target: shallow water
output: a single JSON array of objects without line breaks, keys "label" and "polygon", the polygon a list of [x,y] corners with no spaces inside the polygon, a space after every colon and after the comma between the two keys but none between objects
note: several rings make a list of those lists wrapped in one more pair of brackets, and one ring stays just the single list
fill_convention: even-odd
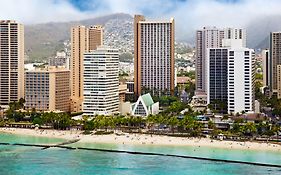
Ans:
[{"label": "shallow water", "polygon": [[[0,174],[77,174],[141,174],[159,174],[163,175],[170,174],[204,174],[208,175],[241,174],[255,174],[259,175],[270,174],[281,174],[281,168],[272,168],[240,164],[236,164],[208,161],[159,156],[136,155],[80,150],[69,150],[57,148],[53,148],[44,150],[34,147],[6,146],[1,145],[0,148]],[[124,150],[165,153],[173,154],[199,156],[205,157],[247,161],[268,163],[281,164],[281,152],[233,150],[204,147],[170,146],[127,145],[79,143],[80,142],[70,145],[72,146]],[[6,134],[0,134],[0,142],[19,143],[60,143],[63,139],[57,139]]]}]

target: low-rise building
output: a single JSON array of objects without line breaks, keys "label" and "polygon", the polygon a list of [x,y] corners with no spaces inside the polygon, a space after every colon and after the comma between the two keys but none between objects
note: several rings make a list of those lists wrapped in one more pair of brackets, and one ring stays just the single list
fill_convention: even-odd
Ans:
[{"label": "low-rise building", "polygon": [[189,83],[193,81],[195,80],[193,80],[189,77],[176,77],[176,80],[179,93],[180,91],[185,90],[185,86]]},{"label": "low-rise building", "polygon": [[134,89],[134,82],[132,81],[127,81],[126,83],[128,91],[126,93],[126,101],[130,101],[134,99],[135,98]]},{"label": "low-rise building", "polygon": [[46,68],[39,68],[29,71],[25,72],[25,108],[28,110],[35,109],[41,111],[59,111],[70,112],[70,71],[63,68],[57,67],[48,67]]},{"label": "low-rise building", "polygon": [[68,57],[66,52],[62,51],[63,52],[57,52],[56,56],[54,57],[49,58],[49,62],[48,65],[51,66],[63,66],[67,69],[69,69],[69,57]]},{"label": "low-rise building", "polygon": [[202,111],[206,110],[208,105],[207,102],[207,96],[205,92],[201,91],[197,90],[199,91],[196,91],[194,96],[192,98],[190,105],[193,109],[195,111]]},{"label": "low-rise building", "polygon": [[119,100],[120,104],[121,102],[125,102],[127,89],[127,84],[119,84]]},{"label": "low-rise building", "polygon": [[150,94],[145,94],[141,96],[140,96],[135,104],[132,105],[132,115],[137,116],[148,116],[150,114],[158,114],[159,112],[159,102],[154,103],[154,102]]},{"label": "low-rise building", "polygon": [[140,96],[136,102],[136,103],[125,102],[121,102],[119,108],[119,112],[123,115],[127,115],[129,114],[135,116],[140,116],[145,117],[151,114],[154,115],[159,113],[159,102],[154,102],[150,94],[145,94],[141,96]]}]

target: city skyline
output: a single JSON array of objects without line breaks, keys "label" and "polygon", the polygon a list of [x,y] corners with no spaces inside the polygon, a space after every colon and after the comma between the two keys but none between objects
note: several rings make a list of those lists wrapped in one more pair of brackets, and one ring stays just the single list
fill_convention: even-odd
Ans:
[{"label": "city skyline", "polygon": [[[0,150],[1,174],[179,174],[280,174],[281,132],[281,31],[281,16],[271,17],[279,12],[280,2],[275,0],[104,0],[10,0],[1,4],[0,39]],[[256,25],[245,27],[250,20]],[[55,21],[50,23],[36,24],[36,23]]]}]

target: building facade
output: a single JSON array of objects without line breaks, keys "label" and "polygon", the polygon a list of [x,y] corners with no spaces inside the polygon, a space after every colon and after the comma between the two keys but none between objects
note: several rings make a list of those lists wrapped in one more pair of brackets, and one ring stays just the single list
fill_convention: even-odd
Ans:
[{"label": "building facade", "polygon": [[213,104],[215,109],[220,108],[222,108],[215,105],[225,104],[223,108],[220,112],[225,112],[227,111],[228,91],[227,86],[228,88],[228,49],[226,48],[209,48],[208,50],[207,48],[206,68],[207,76],[206,74],[206,79],[205,83],[207,91],[206,90],[207,96],[207,103],[209,104]]},{"label": "building facade", "polygon": [[70,71],[63,68],[49,67],[47,68],[40,68],[30,71],[25,72],[25,101],[26,99],[25,108],[28,110],[35,109],[41,111],[57,111],[70,112],[70,81],[69,83],[70,75]]},{"label": "building facade", "polygon": [[262,54],[262,61],[263,77],[263,86],[268,87],[270,87],[271,83],[271,73],[272,69],[271,68],[271,64],[269,54],[269,50],[267,49],[265,50],[263,50],[261,54]]},{"label": "building facade", "polygon": [[71,111],[76,112],[81,112],[82,110],[83,96],[83,70],[84,66],[83,62],[84,58],[84,53],[94,49],[103,44],[103,38],[102,33],[103,35],[102,28],[100,32],[101,27],[95,26],[88,28],[84,26],[76,26],[78,27],[73,27],[71,30],[71,59],[70,63],[71,77]]},{"label": "building facade", "polygon": [[126,98],[126,93],[128,89],[127,88],[127,84],[125,83],[120,83],[119,86],[119,102],[122,103],[120,102],[125,102]]},{"label": "building facade", "polygon": [[83,109],[84,115],[90,116],[101,115],[109,115],[113,114],[118,113],[119,105],[119,54],[117,49],[112,49],[104,47],[98,47],[97,50],[92,51],[84,54],[84,96]]},{"label": "building facade", "polygon": [[271,71],[272,69],[271,76],[271,83],[270,88],[273,93],[274,94],[278,93],[277,92],[278,85],[277,66],[281,64],[281,32],[272,32],[270,35],[270,53]]},{"label": "building facade", "polygon": [[197,30],[196,33],[196,90],[199,91],[205,92],[206,90],[206,84],[205,86],[206,78],[206,70],[205,72],[206,62],[207,48],[217,48],[221,47],[222,43],[222,38],[224,37],[224,33],[219,29],[215,27],[205,27],[201,30]]},{"label": "building facade", "polygon": [[252,49],[245,48],[240,45],[232,45],[229,50],[228,69],[228,113],[235,113],[244,111],[247,112],[254,111],[255,95],[254,97],[255,89],[254,85],[255,83],[255,57],[254,50]]},{"label": "building facade", "polygon": [[126,83],[127,87],[127,91],[125,95],[125,101],[133,101],[135,99],[134,90],[134,81],[127,81]]},{"label": "building facade", "polygon": [[0,20],[0,105],[7,105],[11,102],[17,101],[21,98],[24,98],[24,27],[23,25],[11,20]]},{"label": "building facade", "polygon": [[92,50],[96,50],[99,45],[100,47],[103,43],[103,29],[101,25],[94,25],[96,26],[91,26],[88,28],[89,44],[89,48],[90,52]]},{"label": "building facade", "polygon": [[276,90],[278,99],[280,99],[281,97],[281,65],[277,65],[277,89]]},{"label": "building facade", "polygon": [[134,20],[134,41],[135,51],[134,66],[135,70],[134,75],[134,89],[135,95],[140,96],[142,93],[143,89],[148,89],[153,91],[154,95],[161,95],[157,92],[165,92],[168,94],[173,94],[175,85],[174,80],[175,75],[174,60],[174,18],[169,21],[147,21],[144,16],[139,15],[135,15]]},{"label": "building facade", "polygon": [[63,51],[61,52],[57,52],[55,57],[53,57],[49,58],[49,62],[48,63],[49,66],[56,66],[60,67],[63,66],[67,69],[69,69],[69,57],[67,53],[67,51]]}]

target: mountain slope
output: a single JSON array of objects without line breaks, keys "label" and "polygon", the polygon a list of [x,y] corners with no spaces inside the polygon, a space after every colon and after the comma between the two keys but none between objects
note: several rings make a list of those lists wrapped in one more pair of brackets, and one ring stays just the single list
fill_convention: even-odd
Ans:
[{"label": "mountain slope", "polygon": [[269,40],[270,32],[279,31],[281,31],[281,16],[268,16],[261,18],[251,22],[246,26],[247,31],[248,47],[258,49],[256,48],[261,48],[261,49],[270,47],[269,46]]},{"label": "mountain slope", "polygon": [[49,57],[54,55],[57,50],[63,49],[63,42],[70,39],[70,27],[78,25],[84,25],[86,26],[99,24],[105,26],[108,22],[117,20],[120,21],[132,21],[133,17],[127,14],[119,13],[118,14],[114,14],[85,20],[68,22],[60,22],[54,23],[54,22],[42,24],[28,25],[25,26],[25,49],[26,53],[29,57],[28,60],[45,60]]}]

